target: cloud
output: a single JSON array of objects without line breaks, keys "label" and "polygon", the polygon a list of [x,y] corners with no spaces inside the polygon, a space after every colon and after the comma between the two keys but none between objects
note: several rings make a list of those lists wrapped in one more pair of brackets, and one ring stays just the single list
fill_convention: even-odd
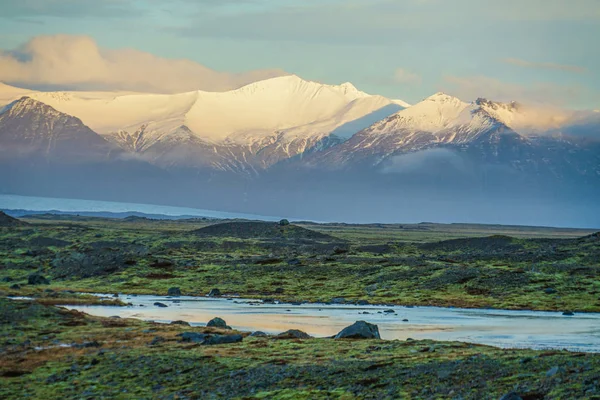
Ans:
[{"label": "cloud", "polygon": [[532,62],[520,59],[514,58],[507,58],[502,60],[505,63],[517,66],[529,68],[540,69],[544,69],[564,71],[576,73],[586,73],[588,70],[582,67],[572,65],[568,65],[546,62]]},{"label": "cloud", "polygon": [[11,84],[32,87],[41,87],[66,88],[78,90],[125,90],[162,93],[172,93],[196,90],[219,91],[230,90],[252,82],[287,74],[281,70],[259,70],[242,73],[233,73],[219,72],[192,61],[183,59],[166,59],[133,49],[112,50],[99,48],[92,38],[84,36],[56,35],[36,37],[17,50],[8,52],[0,52],[0,81]]},{"label": "cloud", "polygon": [[579,86],[573,85],[562,85],[546,82],[540,82],[524,85],[506,82],[487,76],[465,76],[461,77],[449,75],[444,77],[443,90],[465,100],[473,100],[479,97],[483,97],[499,101],[516,101],[538,104],[542,104],[562,106],[570,104],[579,100],[587,94],[585,89]]},{"label": "cloud", "polygon": [[393,80],[395,83],[408,84],[421,84],[421,77],[417,74],[402,68],[397,68],[394,73]]},{"label": "cloud", "polygon": [[395,156],[390,159],[382,169],[382,173],[396,173],[407,174],[418,173],[424,175],[437,175],[441,171],[451,171],[469,172],[469,167],[465,159],[458,153],[449,149],[435,148]]}]

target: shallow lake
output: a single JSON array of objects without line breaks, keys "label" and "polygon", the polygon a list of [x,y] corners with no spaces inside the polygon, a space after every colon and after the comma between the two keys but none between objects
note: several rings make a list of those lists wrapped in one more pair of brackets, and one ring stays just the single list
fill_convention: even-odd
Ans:
[{"label": "shallow lake", "polygon": [[[175,320],[185,320],[196,326],[203,326],[214,317],[221,317],[233,328],[244,331],[263,331],[269,333],[277,333],[290,329],[299,329],[318,337],[332,336],[355,321],[362,320],[378,325],[383,339],[431,339],[443,341],[459,341],[491,345],[499,347],[544,349],[568,349],[574,351],[600,352],[600,313],[582,313],[564,317],[560,312],[513,311],[504,310],[441,308],[433,307],[371,306],[309,304],[295,305],[285,304],[264,304],[256,300],[189,297],[135,296],[121,295],[120,299],[133,305],[125,307],[103,306],[71,306],[67,307],[98,316],[119,316],[123,318],[136,318],[166,323]],[[160,301],[168,306],[164,309],[153,304]],[[384,312],[393,309],[394,313]]]}]

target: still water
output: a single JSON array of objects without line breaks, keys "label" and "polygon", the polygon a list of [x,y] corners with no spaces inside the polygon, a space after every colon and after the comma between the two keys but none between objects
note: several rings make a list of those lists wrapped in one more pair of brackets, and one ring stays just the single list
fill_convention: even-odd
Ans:
[{"label": "still water", "polygon": [[[378,325],[383,339],[432,339],[444,341],[459,341],[491,345],[499,347],[545,349],[568,349],[574,351],[600,352],[600,313],[581,313],[568,317],[556,312],[516,311],[425,307],[403,307],[308,304],[297,305],[283,304],[264,304],[253,300],[188,297],[135,296],[121,295],[121,299],[133,305],[126,307],[102,306],[72,306],[67,308],[75,309],[97,316],[116,316],[163,322],[184,320],[201,327],[214,317],[221,317],[233,328],[244,331],[260,330],[269,333],[277,333],[290,329],[299,329],[318,337],[332,336],[355,321],[362,320]],[[155,306],[154,302],[161,302],[169,306],[162,308]],[[394,313],[385,313],[384,310],[394,310]]]}]

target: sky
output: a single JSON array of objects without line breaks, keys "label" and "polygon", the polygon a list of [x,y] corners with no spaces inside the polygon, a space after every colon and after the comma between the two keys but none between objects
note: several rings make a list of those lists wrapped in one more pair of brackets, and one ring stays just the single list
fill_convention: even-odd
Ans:
[{"label": "sky", "polygon": [[257,80],[292,72],[305,79],[334,84],[350,81],[361,90],[414,103],[438,91],[444,91],[468,101],[481,97],[502,101],[545,103],[579,109],[600,109],[600,0],[121,0],[0,0],[0,81],[35,88],[130,90],[154,92],[174,92],[198,89],[227,90]]}]

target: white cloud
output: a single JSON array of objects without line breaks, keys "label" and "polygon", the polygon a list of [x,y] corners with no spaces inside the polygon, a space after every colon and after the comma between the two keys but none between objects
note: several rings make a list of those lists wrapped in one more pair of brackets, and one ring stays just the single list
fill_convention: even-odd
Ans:
[{"label": "white cloud", "polygon": [[546,82],[536,82],[528,85],[524,85],[506,82],[487,76],[451,76],[444,76],[443,90],[448,92],[462,99],[469,101],[482,97],[499,101],[515,101],[539,104],[554,105],[563,106],[579,100],[586,95],[585,89],[574,85],[562,85]]},{"label": "white cloud", "polygon": [[397,68],[394,73],[393,80],[395,83],[408,84],[421,84],[421,77],[417,74],[402,68]]},{"label": "white cloud", "polygon": [[111,50],[99,48],[92,38],[85,36],[55,35],[53,36],[37,36],[15,52],[0,52],[0,81],[12,84],[19,84],[32,87],[41,86],[64,87],[74,89],[123,90],[164,93],[172,93],[196,90],[221,91],[233,89],[252,82],[286,74],[283,70],[259,70],[236,74],[215,71],[191,60],[161,58],[148,53],[132,49]]}]

